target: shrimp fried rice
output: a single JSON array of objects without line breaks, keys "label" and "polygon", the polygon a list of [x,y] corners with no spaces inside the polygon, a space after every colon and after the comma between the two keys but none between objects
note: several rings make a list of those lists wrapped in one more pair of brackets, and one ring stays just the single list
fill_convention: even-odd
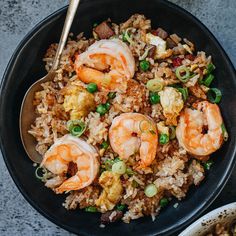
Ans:
[{"label": "shrimp fried rice", "polygon": [[[66,193],[63,205],[68,210],[82,209],[89,212],[101,212],[101,223],[105,224],[121,219],[126,223],[144,216],[151,216],[153,220],[172,198],[184,199],[191,185],[197,186],[203,181],[213,162],[209,155],[219,149],[228,136],[217,104],[221,98],[221,92],[216,88],[211,88],[215,68],[211,57],[202,51],[196,52],[194,44],[185,38],[181,38],[173,32],[169,34],[162,28],[152,29],[150,20],[143,15],[135,14],[124,23],[116,24],[109,19],[93,27],[92,38],[86,39],[81,32],[77,37],[71,34],[62,55],[55,79],[42,85],[42,90],[35,93],[34,105],[37,117],[29,132],[37,141],[36,149],[43,157],[42,163],[36,170],[36,176],[42,180],[46,187],[50,188],[57,194]],[[52,44],[47,51],[43,60],[47,71],[51,68],[58,44]]]}]

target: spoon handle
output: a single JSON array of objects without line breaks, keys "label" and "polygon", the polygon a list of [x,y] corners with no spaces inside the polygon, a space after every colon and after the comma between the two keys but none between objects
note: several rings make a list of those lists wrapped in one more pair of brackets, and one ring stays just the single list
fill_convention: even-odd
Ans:
[{"label": "spoon handle", "polygon": [[62,32],[58,47],[56,52],[56,56],[55,56],[53,64],[51,69],[52,71],[57,69],[60,59],[61,55],[65,45],[69,32],[70,29],[75,15],[79,4],[80,0],[70,0],[70,3],[68,8],[66,17]]}]

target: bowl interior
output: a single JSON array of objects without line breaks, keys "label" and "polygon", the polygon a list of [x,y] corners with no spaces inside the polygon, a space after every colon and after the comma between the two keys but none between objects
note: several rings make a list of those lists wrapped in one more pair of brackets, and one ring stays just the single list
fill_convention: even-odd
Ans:
[{"label": "bowl interior", "polygon": [[28,201],[45,216],[57,224],[70,231],[84,235],[117,235],[124,233],[143,235],[151,234],[168,235],[179,229],[199,215],[205,209],[221,190],[233,167],[235,150],[236,114],[236,87],[235,72],[228,58],[215,39],[204,26],[188,13],[176,6],[165,1],[152,0],[147,2],[143,0],[129,0],[125,1],[115,0],[92,0],[88,1],[82,1],[73,24],[71,31],[77,34],[83,31],[87,37],[91,35],[92,25],[108,18],[117,23],[127,20],[133,13],[142,13],[152,20],[152,28],[163,27],[168,33],[175,33],[194,42],[197,50],[202,50],[213,56],[213,61],[216,66],[214,86],[219,87],[224,95],[220,106],[230,137],[229,141],[215,155],[215,164],[201,185],[196,188],[191,188],[186,198],[180,202],[177,208],[173,207],[175,200],[167,208],[162,210],[156,221],[152,222],[151,217],[145,217],[127,224],[119,222],[104,228],[99,228],[99,214],[93,214],[80,211],[67,211],[61,206],[66,196],[56,195],[35,178],[33,165],[25,153],[20,140],[18,120],[21,102],[28,87],[36,80],[46,74],[42,60],[47,48],[51,43],[58,42],[66,13],[65,8],[52,15],[41,23],[27,35],[13,56],[5,74],[2,89],[0,105],[0,122],[2,151],[8,168],[15,182]]}]

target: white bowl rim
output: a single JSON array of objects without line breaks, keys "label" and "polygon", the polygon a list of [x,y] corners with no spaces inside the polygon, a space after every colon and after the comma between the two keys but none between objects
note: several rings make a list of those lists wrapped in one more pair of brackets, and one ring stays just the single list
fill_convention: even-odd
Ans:
[{"label": "white bowl rim", "polygon": [[181,236],[186,236],[193,231],[195,227],[198,227],[198,224],[201,228],[201,224],[204,220],[208,220],[210,218],[218,217],[216,216],[221,212],[225,210],[234,209],[236,212],[236,202],[232,202],[232,203],[225,205],[222,206],[213,210],[208,213],[204,215],[196,221],[194,222],[178,235]]}]

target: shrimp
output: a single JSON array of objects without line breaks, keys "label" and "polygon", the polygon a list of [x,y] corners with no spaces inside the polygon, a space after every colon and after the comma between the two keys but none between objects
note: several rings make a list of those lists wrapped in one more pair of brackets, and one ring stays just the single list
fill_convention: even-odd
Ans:
[{"label": "shrimp", "polygon": [[70,135],[66,135],[56,141],[45,154],[41,165],[47,169],[51,172],[56,175],[64,175],[67,173],[70,162],[75,163],[77,167],[77,171],[75,175],[67,179],[58,187],[55,190],[56,193],[62,193],[65,191],[78,190],[83,188],[91,184],[95,178],[97,174],[99,169],[98,156],[96,149],[81,139]]},{"label": "shrimp", "polygon": [[101,40],[96,42],[92,45],[83,53],[77,56],[75,63],[75,69],[77,73],[79,79],[85,83],[96,83],[99,89],[107,91],[126,91],[127,85],[127,80],[131,79],[134,75],[135,69],[135,63],[134,59],[130,50],[126,44],[117,39],[113,39],[111,40]]},{"label": "shrimp", "polygon": [[111,126],[109,130],[109,137],[111,146],[114,151],[119,155],[121,159],[126,160],[131,156],[135,154],[139,153],[140,159],[136,169],[144,168],[148,167],[153,161],[155,159],[158,141],[157,129],[155,124],[151,118],[147,116],[143,115],[139,113],[124,113],[114,119]]},{"label": "shrimp", "polygon": [[223,135],[222,126],[223,122],[219,107],[215,104],[212,104],[206,101],[196,103],[197,109],[193,110],[189,108],[185,109],[180,116],[180,119],[176,131],[176,135],[179,143],[185,150],[194,155],[199,156],[198,160],[203,158],[202,157],[206,156],[214,152],[222,146],[223,140]]}]

